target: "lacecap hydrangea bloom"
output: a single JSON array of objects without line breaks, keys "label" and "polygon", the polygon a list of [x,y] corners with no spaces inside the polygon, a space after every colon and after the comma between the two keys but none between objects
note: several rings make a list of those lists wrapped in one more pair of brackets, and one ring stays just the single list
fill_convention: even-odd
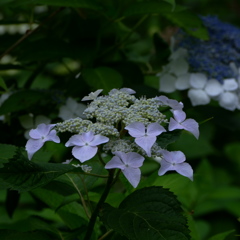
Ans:
[{"label": "lacecap hydrangea bloom", "polygon": [[[104,164],[105,169],[118,169],[127,179],[133,187],[137,187],[141,178],[141,168],[146,158],[161,159],[159,175],[163,175],[168,171],[175,171],[193,180],[193,171],[190,165],[184,161],[187,159],[181,151],[169,152],[161,147],[158,142],[161,138],[163,133],[181,129],[190,132],[197,138],[199,137],[199,127],[197,122],[193,119],[187,119],[182,104],[173,99],[169,99],[165,96],[160,96],[152,98],[143,97],[139,98],[134,97],[135,91],[128,88],[119,89],[112,89],[108,94],[99,96],[101,89],[82,99],[89,102],[87,108],[83,111],[84,119],[78,117],[66,120],[62,122],[54,124],[40,124],[37,128],[30,131],[30,138],[26,145],[26,149],[29,159],[43,146],[46,141],[51,141],[59,143],[61,139],[56,135],[65,132],[69,132],[73,134],[65,144],[66,147],[73,147],[72,150],[73,159],[77,159],[81,163],[89,161],[98,154],[100,157],[103,153],[111,156],[111,160],[104,162],[102,158],[99,161]],[[169,109],[173,116],[168,119],[162,111]],[[64,164],[70,164],[72,160],[67,160]]]},{"label": "lacecap hydrangea bloom", "polygon": [[157,75],[160,77],[160,91],[169,93],[178,90],[188,90],[188,96],[193,106],[209,104],[211,100],[218,101],[220,106],[224,108],[232,111],[236,109],[240,109],[240,73],[239,69],[240,65],[240,29],[227,23],[222,22],[215,16],[206,16],[201,18],[209,33],[209,40],[206,41],[190,36],[182,30],[179,30],[178,32],[173,38],[171,49],[172,53],[169,59],[169,63],[163,67],[163,71]]}]

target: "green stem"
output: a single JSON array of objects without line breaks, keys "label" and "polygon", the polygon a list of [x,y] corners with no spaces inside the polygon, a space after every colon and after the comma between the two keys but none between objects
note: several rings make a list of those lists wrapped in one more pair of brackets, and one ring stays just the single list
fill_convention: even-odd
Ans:
[{"label": "green stem", "polygon": [[91,239],[91,236],[93,232],[94,226],[98,216],[100,210],[108,195],[112,185],[114,173],[114,169],[110,169],[109,172],[109,177],[106,186],[102,195],[96,206],[96,207],[90,219],[87,230],[84,240],[88,240]]},{"label": "green stem", "polygon": [[84,210],[88,218],[90,218],[90,213],[89,215],[88,209],[86,205],[86,203],[82,195],[80,189],[79,191],[78,187],[73,180],[67,173],[66,175],[70,180],[77,191],[80,197]]},{"label": "green stem", "polygon": [[112,229],[110,230],[100,237],[98,240],[102,240],[114,231]]},{"label": "green stem", "polygon": [[68,172],[72,174],[77,174],[91,176],[101,178],[108,178],[108,175],[100,175],[91,173],[83,172],[85,173],[80,172],[82,173],[76,172]]}]

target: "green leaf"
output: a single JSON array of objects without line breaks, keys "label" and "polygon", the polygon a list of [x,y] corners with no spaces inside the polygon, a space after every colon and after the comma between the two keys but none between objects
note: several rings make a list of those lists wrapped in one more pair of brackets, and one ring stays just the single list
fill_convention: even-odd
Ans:
[{"label": "green leaf", "polygon": [[4,185],[11,189],[21,191],[19,192],[29,191],[33,189],[44,185],[48,183],[59,176],[67,172],[77,170],[74,166],[64,164],[44,163],[39,163],[37,164],[27,160],[15,160],[17,161],[12,161],[5,164],[3,168],[0,168],[0,177],[1,181],[0,186]]},{"label": "green leaf", "polygon": [[231,230],[229,231],[228,231],[221,233],[215,235],[208,239],[209,240],[225,240],[226,238],[227,237],[236,230]]},{"label": "green leaf", "polygon": [[13,145],[1,144],[0,145],[0,168],[2,168],[4,166],[3,163],[7,163],[9,159],[10,159],[15,155],[17,148],[17,147]]},{"label": "green leaf", "polygon": [[[66,7],[83,8],[95,10],[102,10],[102,8],[100,4],[95,1],[91,0],[92,1],[86,0],[67,0],[69,1],[63,0],[25,0],[24,2],[24,4],[37,4],[53,6]],[[22,5],[23,3],[19,3]]]},{"label": "green leaf", "polygon": [[0,115],[6,114],[12,112],[20,111],[21,110],[26,109],[35,104],[42,98],[43,98],[43,93],[38,92],[40,91],[27,90],[23,90],[12,94],[6,101],[4,101],[0,108]]},{"label": "green leaf", "polygon": [[[127,17],[137,15],[142,15],[154,13],[160,13],[158,14],[168,13],[172,12],[173,6],[172,4],[169,4],[169,1],[144,1],[140,2],[135,2],[129,5],[127,9],[123,12],[123,16]],[[172,2],[171,0],[170,2]]]},{"label": "green leaf", "polygon": [[8,89],[3,79],[3,78],[0,77],[0,87],[2,87],[6,92]]},{"label": "green leaf", "polygon": [[51,208],[54,209],[61,218],[69,227],[69,228],[74,229],[78,228],[83,225],[87,224],[88,217],[87,219],[83,206],[75,201],[67,204],[63,206],[62,203],[64,201],[65,197],[60,194],[47,189],[46,189],[39,188],[32,191],[33,195],[45,203]]},{"label": "green leaf", "polygon": [[170,13],[168,13],[164,14],[165,17],[169,19],[172,23],[176,24],[180,27],[184,29],[186,32],[195,37],[199,38],[203,40],[207,40],[209,39],[207,30],[202,23],[201,19],[195,14],[189,11],[185,10],[185,11]]},{"label": "green leaf", "polygon": [[190,239],[186,218],[183,216],[180,204],[174,195],[168,190],[161,187],[148,187],[136,191],[131,194],[120,204],[119,208],[114,208],[107,204],[103,209],[101,219],[108,227],[131,240],[177,240],[185,240]]},{"label": "green leaf", "polygon": [[100,68],[90,69],[86,69],[82,72],[84,80],[86,81],[86,83],[94,89],[104,89],[103,93],[107,93],[108,92],[112,89],[115,88],[121,88],[122,86],[123,81],[122,77],[119,72],[111,68],[105,67],[98,67]]},{"label": "green leaf", "polygon": [[15,230],[23,232],[31,231],[42,230],[54,235],[55,236],[54,240],[56,238],[58,234],[58,230],[53,226],[52,227],[49,223],[45,222],[38,218],[34,217],[31,216],[31,217],[14,222],[10,224],[10,223],[1,224],[0,228],[9,229]]},{"label": "green leaf", "polygon": [[157,139],[157,141],[158,145],[162,147],[163,148],[167,148],[165,147],[171,143],[175,142],[180,136],[181,134],[181,130],[175,130],[177,131],[169,132],[165,132],[160,135]]},{"label": "green leaf", "polygon": [[233,143],[226,144],[224,148],[224,151],[229,160],[233,162],[234,165],[239,169],[240,169],[240,142],[231,142]]},{"label": "green leaf", "polygon": [[11,230],[4,230],[0,229],[0,232],[1,240],[14,240],[18,239],[31,240],[52,240],[53,238],[42,231],[26,232],[17,231]]},{"label": "green leaf", "polygon": [[173,9],[173,11],[176,5],[175,0],[163,0],[166,2],[172,5]]}]

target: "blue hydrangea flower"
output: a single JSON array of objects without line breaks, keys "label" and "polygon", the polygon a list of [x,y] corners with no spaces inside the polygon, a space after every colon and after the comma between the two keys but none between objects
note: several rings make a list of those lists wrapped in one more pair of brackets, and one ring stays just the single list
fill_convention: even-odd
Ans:
[{"label": "blue hydrangea flower", "polygon": [[239,68],[240,64],[240,29],[230,24],[222,22],[215,16],[202,16],[201,18],[209,33],[209,40],[207,41],[201,40],[188,35],[181,30],[176,34],[176,48],[182,47],[188,50],[188,62],[192,69],[192,72],[203,72],[207,74],[209,78],[215,78],[221,82],[224,78],[234,77],[233,72],[229,65],[233,61]]}]

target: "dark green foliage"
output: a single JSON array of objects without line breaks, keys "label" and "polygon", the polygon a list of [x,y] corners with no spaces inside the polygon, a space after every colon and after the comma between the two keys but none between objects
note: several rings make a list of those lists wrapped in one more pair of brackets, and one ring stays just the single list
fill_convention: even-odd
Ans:
[{"label": "dark green foliage", "polygon": [[130,240],[159,240],[163,239],[173,240],[177,239],[182,240],[190,239],[189,232],[186,219],[183,214],[180,204],[172,193],[161,187],[150,187],[138,190],[128,196],[120,205],[117,209],[107,205],[103,209],[101,213],[101,219],[109,228],[126,237]]},{"label": "dark green foliage", "polygon": [[35,188],[45,185],[59,176],[63,174],[76,169],[76,168],[70,165],[57,164],[51,163],[35,163],[28,160],[21,160],[17,160],[8,162],[9,163],[4,164],[4,167],[0,169],[0,178],[1,180],[0,187],[4,186],[11,189],[16,190],[20,192],[28,191]]}]

